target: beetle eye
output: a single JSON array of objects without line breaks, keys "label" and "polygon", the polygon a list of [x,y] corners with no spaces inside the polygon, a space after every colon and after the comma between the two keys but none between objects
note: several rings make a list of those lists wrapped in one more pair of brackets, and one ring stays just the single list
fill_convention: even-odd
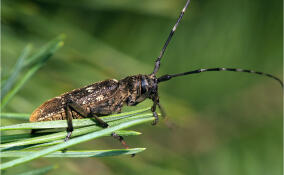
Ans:
[{"label": "beetle eye", "polygon": [[141,82],[141,94],[145,94],[148,90],[148,84],[147,80],[143,78]]}]

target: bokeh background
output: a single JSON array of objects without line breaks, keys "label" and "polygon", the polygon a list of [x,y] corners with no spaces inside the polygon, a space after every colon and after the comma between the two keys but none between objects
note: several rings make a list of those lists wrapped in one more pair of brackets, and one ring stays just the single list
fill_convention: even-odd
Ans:
[{"label": "bokeh background", "polygon": [[[126,137],[127,143],[133,147],[144,147],[148,149],[133,158],[129,156],[98,158],[66,159],[43,158],[8,170],[6,174],[15,174],[48,165],[56,164],[60,167],[49,173],[50,175],[79,174],[117,175],[128,174],[153,174],[176,175],[188,174],[201,175],[281,175],[283,167],[282,119],[283,109],[283,94],[281,88],[277,82],[261,76],[229,72],[213,72],[174,79],[160,85],[160,99],[168,115],[168,120],[162,120],[154,127],[149,124],[137,126],[133,129],[143,132],[142,136]],[[28,1],[2,0],[1,38],[2,76],[7,75],[24,47],[31,42],[34,46],[35,50],[62,33],[66,34],[65,44],[13,99],[3,111],[8,112],[30,113],[44,101],[65,92],[91,83],[110,78],[120,79],[128,75],[150,73],[161,48],[186,1],[180,0],[87,0],[80,1],[58,0],[40,0]],[[271,73],[282,79],[283,67],[282,53],[283,27],[283,2],[279,0],[214,0],[193,0],[165,54],[159,74],[176,73],[200,68],[219,67],[231,67],[251,69]],[[98,140],[75,146],[74,149],[100,149],[121,148],[120,144],[111,138],[103,138]],[[150,106],[152,102],[148,101],[137,107]]]}]

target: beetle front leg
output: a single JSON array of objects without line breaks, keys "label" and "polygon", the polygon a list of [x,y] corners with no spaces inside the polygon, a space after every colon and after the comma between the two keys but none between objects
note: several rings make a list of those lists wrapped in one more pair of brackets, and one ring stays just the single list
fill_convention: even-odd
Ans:
[{"label": "beetle front leg", "polygon": [[151,108],[152,113],[153,111],[153,117],[154,115],[155,119],[152,124],[152,125],[156,125],[157,124],[159,119],[158,115],[156,111],[156,106],[158,105],[159,108],[161,113],[162,117],[165,117],[166,115],[165,111],[164,110],[159,101],[159,97],[157,93],[153,98],[152,96],[153,106]]},{"label": "beetle front leg", "polygon": [[164,109],[161,105],[159,101],[159,99],[157,99],[157,104],[160,110],[161,114],[161,115],[164,119],[166,117],[166,113]]},{"label": "beetle front leg", "polygon": [[152,123],[152,125],[156,125],[157,124],[159,119],[158,116],[157,112],[156,111],[156,107],[157,103],[156,99],[152,101],[154,102],[154,103],[152,107],[151,106],[151,110],[155,119]]}]

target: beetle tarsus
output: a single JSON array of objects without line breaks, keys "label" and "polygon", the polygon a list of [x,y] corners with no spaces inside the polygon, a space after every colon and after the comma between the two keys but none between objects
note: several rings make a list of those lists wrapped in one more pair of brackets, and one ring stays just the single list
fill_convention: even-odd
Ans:
[{"label": "beetle tarsus", "polygon": [[[161,107],[159,103],[159,98],[157,92],[156,94],[153,98],[152,96],[153,106],[152,105],[151,110],[155,119],[152,123],[152,125],[156,125],[157,124],[159,119],[158,115],[156,111],[156,107],[158,104],[158,106],[161,110]],[[163,113],[165,112],[160,111]]]},{"label": "beetle tarsus", "polygon": [[159,119],[157,112],[153,112],[153,115],[155,119],[152,123],[152,125],[156,125],[158,123]]},{"label": "beetle tarsus", "polygon": [[67,134],[67,135],[64,140],[66,142],[69,140],[72,134],[72,131],[69,131]]}]

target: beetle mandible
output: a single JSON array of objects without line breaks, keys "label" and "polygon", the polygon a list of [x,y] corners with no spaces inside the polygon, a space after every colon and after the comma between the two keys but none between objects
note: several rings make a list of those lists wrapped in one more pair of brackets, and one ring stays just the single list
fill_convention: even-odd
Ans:
[{"label": "beetle mandible", "polygon": [[[98,117],[121,112],[123,105],[134,106],[147,99],[151,99],[153,103],[151,110],[155,119],[153,124],[156,124],[158,120],[158,116],[156,110],[157,105],[164,116],[165,114],[160,104],[158,92],[158,84],[162,82],[170,80],[172,78],[192,74],[196,74],[208,71],[223,71],[244,72],[267,76],[276,80],[283,86],[283,82],[278,78],[270,74],[245,69],[227,68],[217,68],[199,69],[182,73],[174,74],[169,74],[158,77],[156,75],[160,67],[160,62],[172,37],[174,34],[185,12],[189,5],[190,0],[187,1],[179,16],[177,21],[171,31],[162,49],[158,58],[156,59],[154,69],[152,73],[148,75],[137,75],[129,76],[118,81],[114,79],[98,82],[63,94],[49,100],[44,103],[33,112],[30,117],[30,122],[35,122],[53,120],[67,120],[68,127],[67,128],[67,134],[65,141],[69,139],[73,130],[72,119],[77,119],[89,117],[95,118],[99,125],[106,128],[108,124]],[[113,136],[118,139],[127,147],[121,136],[117,136],[114,132]]]}]

